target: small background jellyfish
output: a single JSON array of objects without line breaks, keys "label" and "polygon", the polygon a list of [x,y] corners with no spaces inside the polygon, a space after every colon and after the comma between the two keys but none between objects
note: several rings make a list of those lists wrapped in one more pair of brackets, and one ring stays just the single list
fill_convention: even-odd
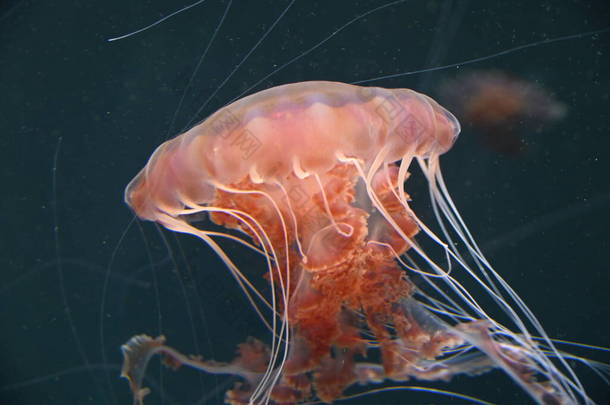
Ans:
[{"label": "small background jellyfish", "polygon": [[[263,337],[266,331],[218,258],[198,241],[157,230],[153,225],[135,222],[122,201],[123,187],[159,144],[243,94],[285,83],[319,79],[349,82],[458,62],[548,38],[606,28],[610,15],[606,0],[538,3],[525,0],[488,2],[427,1],[390,4],[388,0],[363,0],[351,4],[298,1],[273,25],[291,1],[231,2],[227,0],[209,0],[136,36],[109,44],[105,39],[141,28],[176,10],[177,5],[164,0],[140,2],[36,2],[0,1],[0,122],[2,153],[2,232],[0,238],[0,360],[0,402],[11,404],[76,403],[114,405],[129,402],[129,389],[119,376],[122,358],[118,347],[133,333],[164,334],[173,346],[210,358],[230,359],[245,333]],[[528,137],[529,153],[505,161],[479,147],[475,137],[465,133],[443,162],[447,182],[462,213],[490,260],[535,312],[552,337],[610,347],[608,253],[610,147],[608,105],[610,90],[608,33],[525,49],[471,65],[472,70],[500,70],[524,77],[536,77],[566,105],[567,117],[551,126],[547,136]],[[148,403],[219,405],[234,380],[185,372],[173,373],[152,361],[146,384],[156,393]],[[443,387],[498,403],[528,403],[529,399],[499,372],[456,380]],[[371,84],[386,87],[410,88],[433,95],[437,83],[460,72],[452,69],[385,79]],[[345,402],[350,405],[377,403],[460,403],[453,399],[428,393],[389,391]],[[608,389],[589,368],[576,366],[596,402],[607,403]],[[344,28],[314,50],[270,76],[266,76],[337,31],[354,18],[386,5]],[[228,241],[224,244],[242,267],[254,260],[255,255]],[[426,190],[414,175],[411,183],[414,202],[425,201]],[[604,361],[609,359],[601,352],[565,346],[566,350]],[[199,73],[190,77],[205,52]]]},{"label": "small background jellyfish", "polygon": [[439,89],[440,97],[455,113],[466,127],[472,129],[483,145],[500,153],[513,156],[520,154],[526,149],[526,140],[550,125],[563,119],[566,114],[566,105],[558,101],[552,93],[536,82],[526,80],[498,70],[472,71],[459,74],[456,78],[442,82]]}]

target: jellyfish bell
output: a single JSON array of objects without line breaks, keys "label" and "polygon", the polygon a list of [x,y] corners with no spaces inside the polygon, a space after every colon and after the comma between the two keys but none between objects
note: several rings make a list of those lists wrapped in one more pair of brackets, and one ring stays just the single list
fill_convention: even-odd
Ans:
[{"label": "jellyfish bell", "polygon": [[524,150],[525,143],[522,139],[548,125],[561,120],[566,114],[566,106],[555,98],[553,93],[534,81],[523,79],[499,70],[461,72],[456,78],[442,82],[439,87],[441,100],[449,106],[456,115],[479,135],[484,145],[498,152],[509,155],[516,155]]},{"label": "jellyfish bell", "polygon": [[[400,89],[392,91],[380,88],[366,88],[331,82],[306,82],[280,86],[248,96],[216,112],[201,124],[196,126],[182,135],[159,146],[144,169],[133,179],[126,189],[125,200],[141,218],[155,220],[152,210],[163,211],[166,203],[168,211],[180,210],[185,202],[181,196],[205,203],[214,195],[212,181],[230,184],[248,177],[255,182],[269,182],[270,178],[285,176],[292,172],[302,178],[306,173],[327,171],[337,164],[337,152],[347,156],[356,156],[370,164],[383,147],[385,163],[401,159],[408,151],[423,156],[430,153],[443,153],[451,147],[459,130],[459,124],[453,116],[428,97],[410,90]],[[367,108],[372,109],[368,115],[361,113]],[[425,130],[432,135],[421,136]],[[295,123],[310,123],[296,127]]]},{"label": "jellyfish bell", "polygon": [[[355,86],[336,82],[306,82],[279,86],[248,96],[219,110],[197,126],[158,147],[147,164],[126,189],[125,200],[140,218],[160,223],[168,229],[200,237],[221,257],[269,330],[271,338],[268,345],[251,338],[239,346],[236,358],[226,364],[187,356],[165,345],[164,339],[138,335],[122,347],[125,359],[122,375],[129,379],[135,402],[142,403],[147,390],[141,386],[146,365],[152,354],[160,354],[171,367],[186,365],[211,373],[238,375],[242,381],[225,394],[228,404],[299,404],[318,400],[329,403],[342,397],[346,389],[355,384],[369,385],[387,380],[448,380],[459,374],[475,375],[500,367],[537,402],[563,404],[589,401],[580,383],[525,304],[491,267],[477,246],[453,204],[442,177],[438,156],[450,150],[461,128],[455,117],[432,99],[413,90]],[[215,240],[227,236],[260,253],[268,267],[265,275],[272,290],[268,298],[258,291]],[[433,210],[439,223],[440,235],[424,223],[411,207],[405,184],[414,161],[427,179]],[[514,331],[494,320],[458,280],[466,277],[475,280],[513,324]],[[214,232],[193,224],[191,217],[206,212],[213,223],[242,234]],[[436,260],[423,249],[422,239],[431,241],[443,250],[442,260]],[[366,354],[378,351],[379,362],[360,360]],[[415,275],[428,285],[425,290],[411,282]],[[526,322],[543,339],[541,344],[534,340]]]}]

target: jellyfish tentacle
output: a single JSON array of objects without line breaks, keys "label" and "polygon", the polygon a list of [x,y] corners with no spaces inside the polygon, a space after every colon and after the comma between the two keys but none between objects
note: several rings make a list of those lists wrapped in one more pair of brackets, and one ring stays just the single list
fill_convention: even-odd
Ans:
[{"label": "jellyfish tentacle", "polygon": [[288,192],[284,186],[281,182],[275,182],[276,186],[281,190],[284,197],[284,201],[286,202],[292,225],[295,230],[295,243],[297,244],[297,248],[300,255],[306,263],[306,256],[303,248],[303,244],[301,240],[301,236],[299,233],[299,228],[296,214],[292,205],[291,199]]},{"label": "jellyfish tentacle", "polygon": [[206,231],[202,231],[183,222],[170,217],[164,217],[163,223],[167,228],[181,233],[188,233],[198,237],[204,241],[218,256],[224,263],[230,271],[234,278],[259,317],[268,329],[272,330],[273,328],[268,322],[266,318],[260,310],[258,305],[250,293],[250,291],[254,292],[255,296],[259,299],[274,313],[273,317],[279,316],[273,307],[243,273],[239,269],[237,265],[232,261],[226,253]]},{"label": "jellyfish tentacle", "polygon": [[[263,227],[259,222],[259,225],[266,236],[266,241],[269,245],[273,255],[276,259],[276,272],[270,272],[272,279],[276,275],[279,280],[280,295],[284,304],[281,313],[277,308],[277,304],[275,300],[275,283],[271,281],[272,295],[272,304],[275,312],[279,313],[282,321],[278,335],[275,322],[275,316],[273,319],[272,327],[274,339],[272,340],[270,360],[266,371],[252,395],[252,401],[257,400],[261,395],[268,399],[271,390],[276,383],[288,355],[288,344],[290,337],[289,319],[288,306],[290,286],[290,260],[289,255],[284,255],[286,260],[285,269],[286,275],[283,274],[278,262],[280,258],[279,252],[275,250],[274,244],[269,236],[268,232],[265,232]],[[217,188],[231,194],[248,194],[260,195],[270,202],[277,216],[281,223],[281,232],[284,245],[284,252],[288,252],[288,238],[286,222],[283,214],[274,198],[268,193],[262,190],[256,189],[240,189],[220,184],[216,184]],[[279,371],[275,371],[276,364]],[[283,353],[279,359],[280,351]]]},{"label": "jellyfish tentacle", "polygon": [[[584,389],[578,377],[556,349],[539,321],[522,299],[495,270],[483,255],[454,204],[447,190],[441,171],[437,169],[439,163],[437,158],[426,171],[431,173],[430,187],[433,195],[433,201],[440,202],[443,216],[448,219],[452,227],[464,243],[480,271],[496,294],[491,295],[503,310],[509,315],[523,334],[523,339],[517,336],[513,337],[537,354],[538,362],[544,365],[551,373],[555,374],[563,387],[566,394],[576,401],[571,389],[567,386],[571,384],[570,380],[563,376],[550,361],[538,348],[524,323],[504,298],[491,278],[496,279],[502,288],[517,305],[537,332],[541,334],[571,378],[578,388],[576,392],[583,393]],[[463,267],[468,267],[464,262]]]}]

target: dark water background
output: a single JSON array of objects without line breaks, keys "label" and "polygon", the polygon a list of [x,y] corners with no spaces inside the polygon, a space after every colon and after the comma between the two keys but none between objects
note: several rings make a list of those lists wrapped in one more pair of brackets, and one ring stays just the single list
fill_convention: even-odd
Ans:
[{"label": "dark water background", "polygon": [[[227,103],[284,63],[314,46],[352,19],[389,2],[385,1],[296,2],[222,87],[218,88],[286,8],[287,1],[234,2],[177,112],[183,92],[228,3],[210,0],[141,34],[110,44],[106,39],[140,28],[179,8],[185,2],[153,1],[58,2],[0,1],[0,148],[2,181],[0,251],[0,404],[130,404],[127,382],[118,378],[121,360],[119,346],[135,333],[166,334],[170,344],[184,351],[222,360],[231,359],[235,345],[249,335],[267,336],[221,262],[200,241],[159,231],[150,223],[130,223],[133,216],[122,201],[123,189],[158,144]],[[436,96],[440,82],[468,70],[499,69],[542,84],[568,107],[565,119],[538,132],[522,129],[527,149],[518,157],[508,157],[482,146],[467,129],[442,162],[449,187],[471,229],[498,270],[532,308],[552,337],[610,347],[610,307],[609,302],[610,214],[610,32],[603,35],[541,45],[471,65],[377,81],[373,85],[411,88]],[[319,47],[262,82],[248,93],[284,83],[318,79],[350,82],[479,57],[535,41],[599,29],[610,24],[610,9],[601,1],[510,1],[486,2],[407,1],[378,10],[346,27]],[[203,376],[186,369],[175,373],[162,369],[154,359],[149,370],[153,392],[146,403],[220,403],[228,379]],[[497,403],[526,403],[530,400],[501,372],[475,378],[460,377],[448,384],[427,385],[469,394]],[[374,404],[412,403],[433,404],[465,402],[427,393],[389,392],[346,402]],[[608,388],[590,370],[577,366],[583,381],[597,402],[610,404]],[[226,246],[254,279],[260,272],[240,248]],[[572,349],[576,353],[607,361],[608,354]],[[197,111],[213,93],[209,104]]]}]

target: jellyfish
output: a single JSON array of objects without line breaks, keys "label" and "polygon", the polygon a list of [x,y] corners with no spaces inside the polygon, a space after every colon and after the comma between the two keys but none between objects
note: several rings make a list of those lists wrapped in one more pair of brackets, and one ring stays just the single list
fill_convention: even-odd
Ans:
[{"label": "jellyfish", "polygon": [[566,115],[566,106],[560,102],[546,89],[538,84],[497,70],[477,71],[464,73],[452,80],[446,81],[439,86],[441,97],[463,122],[474,129],[483,145],[502,154],[515,156],[524,151],[525,145],[523,138],[527,132],[537,132],[545,125],[558,121]]},{"label": "jellyfish", "polygon": [[[316,401],[330,403],[343,397],[347,388],[391,381],[447,381],[460,374],[473,376],[499,368],[539,404],[591,403],[580,382],[528,307],[487,261],[455,207],[442,176],[439,157],[451,149],[461,129],[458,120],[431,98],[412,90],[357,86],[335,82],[313,81],[277,86],[246,97],[222,108],[191,129],[159,146],[143,169],[126,187],[125,201],[141,219],[156,222],[172,231],[193,235],[206,243],[224,262],[269,332],[268,342],[250,336],[238,346],[236,358],[224,362],[186,355],[167,345],[163,336],[134,335],[122,348],[124,359],[122,374],[129,381],[135,404],[141,405],[149,390],[143,386],[146,364],[156,354],[171,368],[187,366],[209,373],[237,376],[239,381],[226,393],[225,401],[233,405],[256,404],[298,404]],[[260,254],[266,266],[259,276],[266,278],[270,293],[262,294],[221,246],[218,238],[228,238]],[[427,185],[431,210],[438,224],[429,227],[414,210],[407,179],[418,167]],[[481,306],[476,294],[487,294],[494,309]],[[501,313],[508,322],[498,322],[492,314]]]}]

